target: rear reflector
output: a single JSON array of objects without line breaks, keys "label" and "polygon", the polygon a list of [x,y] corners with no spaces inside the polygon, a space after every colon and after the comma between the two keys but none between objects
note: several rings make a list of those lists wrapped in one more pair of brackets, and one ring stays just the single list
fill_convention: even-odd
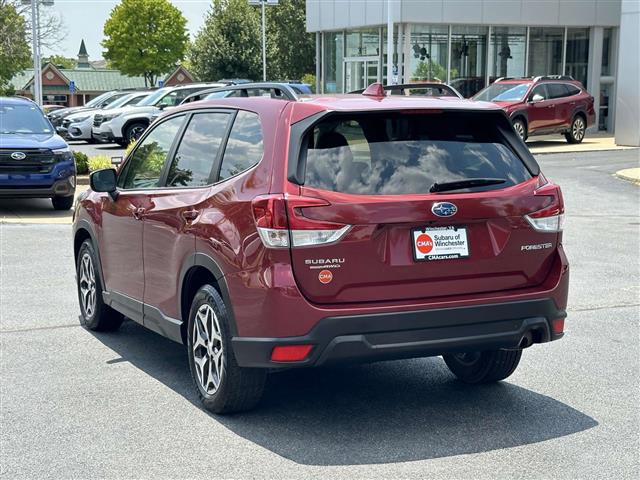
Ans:
[{"label": "rear reflector", "polygon": [[556,319],[552,320],[552,329],[555,334],[563,333],[564,329],[564,318],[560,318],[562,319]]},{"label": "rear reflector", "polygon": [[313,347],[313,345],[287,345],[283,346],[277,346],[273,348],[271,356],[271,361],[282,362],[290,362],[301,361],[307,358],[308,355]]}]

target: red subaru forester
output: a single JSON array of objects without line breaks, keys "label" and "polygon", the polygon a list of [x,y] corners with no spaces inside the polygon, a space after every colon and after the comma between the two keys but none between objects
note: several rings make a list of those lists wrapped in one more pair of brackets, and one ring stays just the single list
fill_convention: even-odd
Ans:
[{"label": "red subaru forester", "polygon": [[568,264],[562,246],[563,200],[559,186],[548,181],[498,105],[454,98],[387,97],[377,83],[360,95],[298,99],[232,98],[190,103],[163,116],[146,131],[116,173],[112,168],[92,173],[90,190],[79,199],[74,215],[73,233],[82,323],[91,330],[116,330],[125,316],[187,347],[193,381],[206,408],[217,413],[245,410],[258,404],[268,371],[352,361],[369,361],[442,355],[448,367],[461,380],[471,384],[502,380],[516,370],[523,348],[562,337],[568,290]]}]

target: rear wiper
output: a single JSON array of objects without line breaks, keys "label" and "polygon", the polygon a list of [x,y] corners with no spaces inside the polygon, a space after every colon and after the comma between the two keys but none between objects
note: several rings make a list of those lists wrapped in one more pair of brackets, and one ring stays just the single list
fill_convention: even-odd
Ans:
[{"label": "rear wiper", "polygon": [[506,182],[506,179],[492,178],[472,178],[463,180],[439,183],[435,183],[429,188],[430,193],[441,192],[468,188],[501,184]]}]

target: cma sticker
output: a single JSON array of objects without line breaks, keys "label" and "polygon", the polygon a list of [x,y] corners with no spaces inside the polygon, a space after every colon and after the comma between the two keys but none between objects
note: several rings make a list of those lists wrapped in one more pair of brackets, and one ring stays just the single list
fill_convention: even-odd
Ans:
[{"label": "cma sticker", "polygon": [[331,282],[333,278],[333,273],[329,270],[323,270],[319,272],[318,277],[319,281],[323,284],[327,284]]}]

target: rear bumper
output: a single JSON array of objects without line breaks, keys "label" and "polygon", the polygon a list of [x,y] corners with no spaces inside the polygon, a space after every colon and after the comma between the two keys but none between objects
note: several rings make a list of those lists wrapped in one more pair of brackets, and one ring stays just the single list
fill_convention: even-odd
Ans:
[{"label": "rear bumper", "polygon": [[[552,320],[566,318],[566,312],[557,308],[553,298],[460,307],[361,315],[328,317],[321,320],[306,336],[275,338],[258,338],[236,337],[232,339],[234,353],[238,364],[243,367],[272,368],[284,368],[313,366],[354,361],[370,361],[433,356],[456,352],[504,349],[514,349],[561,338],[563,333],[553,333]],[[306,360],[296,362],[271,362],[271,352],[275,346],[309,344],[314,346]]]}]

